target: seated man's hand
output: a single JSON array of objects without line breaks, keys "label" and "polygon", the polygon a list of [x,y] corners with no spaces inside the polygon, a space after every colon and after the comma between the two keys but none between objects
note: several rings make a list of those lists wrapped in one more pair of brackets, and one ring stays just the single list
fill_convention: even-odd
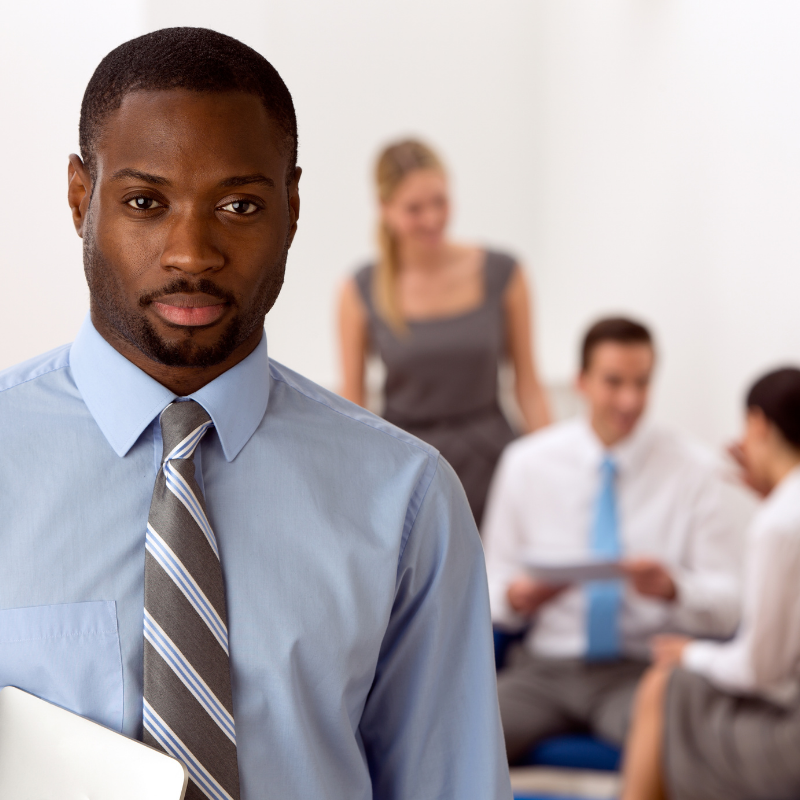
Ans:
[{"label": "seated man's hand", "polygon": [[524,616],[533,616],[543,604],[547,602],[563,591],[567,587],[563,585],[549,585],[524,576],[516,579],[508,586],[507,597],[509,604],[514,611]]},{"label": "seated man's hand", "polygon": [[654,637],[651,643],[653,663],[658,666],[675,666],[680,664],[682,659],[683,653],[686,648],[693,640],[692,638],[679,635],[662,635]]},{"label": "seated man's hand", "polygon": [[677,597],[677,588],[670,574],[664,566],[656,561],[648,559],[634,559],[622,562],[622,567],[627,577],[631,582],[638,593],[644,596],[671,601]]}]

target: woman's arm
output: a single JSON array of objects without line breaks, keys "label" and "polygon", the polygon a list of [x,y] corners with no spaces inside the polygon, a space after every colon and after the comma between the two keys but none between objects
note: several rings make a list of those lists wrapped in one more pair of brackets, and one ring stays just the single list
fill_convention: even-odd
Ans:
[{"label": "woman's arm", "polygon": [[745,558],[742,620],[735,637],[728,642],[696,641],[688,645],[682,655],[683,667],[703,675],[719,687],[734,692],[764,695],[779,702],[794,699],[797,665],[800,660],[800,594],[796,591],[797,577],[800,572],[800,541],[797,531],[766,528],[752,531]]},{"label": "woman's arm", "polygon": [[339,301],[339,331],[342,378],[341,396],[360,405],[364,405],[365,397],[364,378],[368,339],[367,332],[367,316],[354,279],[349,279],[341,289]]},{"label": "woman's arm", "polygon": [[504,299],[507,324],[507,337],[509,350],[515,373],[515,390],[517,401],[529,432],[549,424],[551,420],[550,409],[542,386],[538,378],[535,366],[532,344],[530,309],[527,286],[521,268],[517,265],[506,289]]}]

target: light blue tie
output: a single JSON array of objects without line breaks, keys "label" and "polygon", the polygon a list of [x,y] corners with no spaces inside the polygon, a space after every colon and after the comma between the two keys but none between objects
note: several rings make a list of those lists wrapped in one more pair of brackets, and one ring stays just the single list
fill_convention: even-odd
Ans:
[{"label": "light blue tie", "polygon": [[[587,584],[587,620],[588,636],[587,661],[598,661],[618,659],[621,654],[621,641],[619,623],[623,594],[623,581],[596,581]],[[616,465],[611,457],[606,456],[601,465],[601,482],[591,534],[591,554],[599,560],[617,560],[621,555],[615,487]]]}]

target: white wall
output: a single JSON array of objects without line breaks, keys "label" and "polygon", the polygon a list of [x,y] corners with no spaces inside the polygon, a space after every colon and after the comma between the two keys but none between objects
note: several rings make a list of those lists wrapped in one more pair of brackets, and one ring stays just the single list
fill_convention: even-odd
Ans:
[{"label": "white wall", "polygon": [[337,383],[333,309],[336,286],[371,250],[373,215],[370,176],[372,158],[385,139],[410,132],[426,137],[442,150],[454,176],[457,235],[509,249],[526,262],[536,289],[540,359],[546,380],[562,383],[572,375],[579,332],[598,314],[626,310],[653,322],[664,354],[655,403],[657,415],[716,444],[736,432],[741,391],[756,372],[779,361],[800,361],[800,271],[797,267],[800,116],[800,7],[789,0],[492,0],[363,0],[213,3],[209,0],[139,0],[125,4],[78,0],[68,7],[54,1],[15,7],[0,32],[0,93],[7,124],[0,126],[8,193],[0,224],[4,253],[0,268],[7,301],[0,323],[0,368],[72,338],[86,308],[78,240],[72,231],[65,201],[66,154],[76,147],[79,99],[93,67],[110,47],[141,32],[175,24],[205,25],[232,34],[263,52],[281,72],[295,97],[300,122],[303,209],[284,292],[267,322],[272,354],[328,386]]},{"label": "white wall", "polygon": [[539,116],[537,143],[536,230],[530,242],[539,289],[544,374],[560,378],[568,370],[581,328],[597,313],[619,308],[653,322],[664,355],[656,399],[656,414],[717,444],[737,431],[742,394],[748,382],[763,369],[787,361],[800,362],[798,187],[800,183],[800,47],[800,7],[796,3],[717,0],[658,2],[555,0],[537,5],[539,76],[533,100]]}]

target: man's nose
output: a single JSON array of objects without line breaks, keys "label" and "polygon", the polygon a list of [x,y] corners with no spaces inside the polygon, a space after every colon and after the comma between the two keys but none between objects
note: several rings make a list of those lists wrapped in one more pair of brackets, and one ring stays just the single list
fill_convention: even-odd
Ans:
[{"label": "man's nose", "polygon": [[214,243],[213,220],[207,219],[202,214],[188,212],[184,214],[175,214],[170,221],[168,232],[161,258],[161,266],[165,269],[175,269],[189,273],[198,274],[208,271],[214,271],[223,267],[225,263],[224,253]]},{"label": "man's nose", "polygon": [[636,387],[624,387],[620,393],[619,399],[620,405],[625,411],[634,411],[641,407],[643,403],[643,392]]}]

